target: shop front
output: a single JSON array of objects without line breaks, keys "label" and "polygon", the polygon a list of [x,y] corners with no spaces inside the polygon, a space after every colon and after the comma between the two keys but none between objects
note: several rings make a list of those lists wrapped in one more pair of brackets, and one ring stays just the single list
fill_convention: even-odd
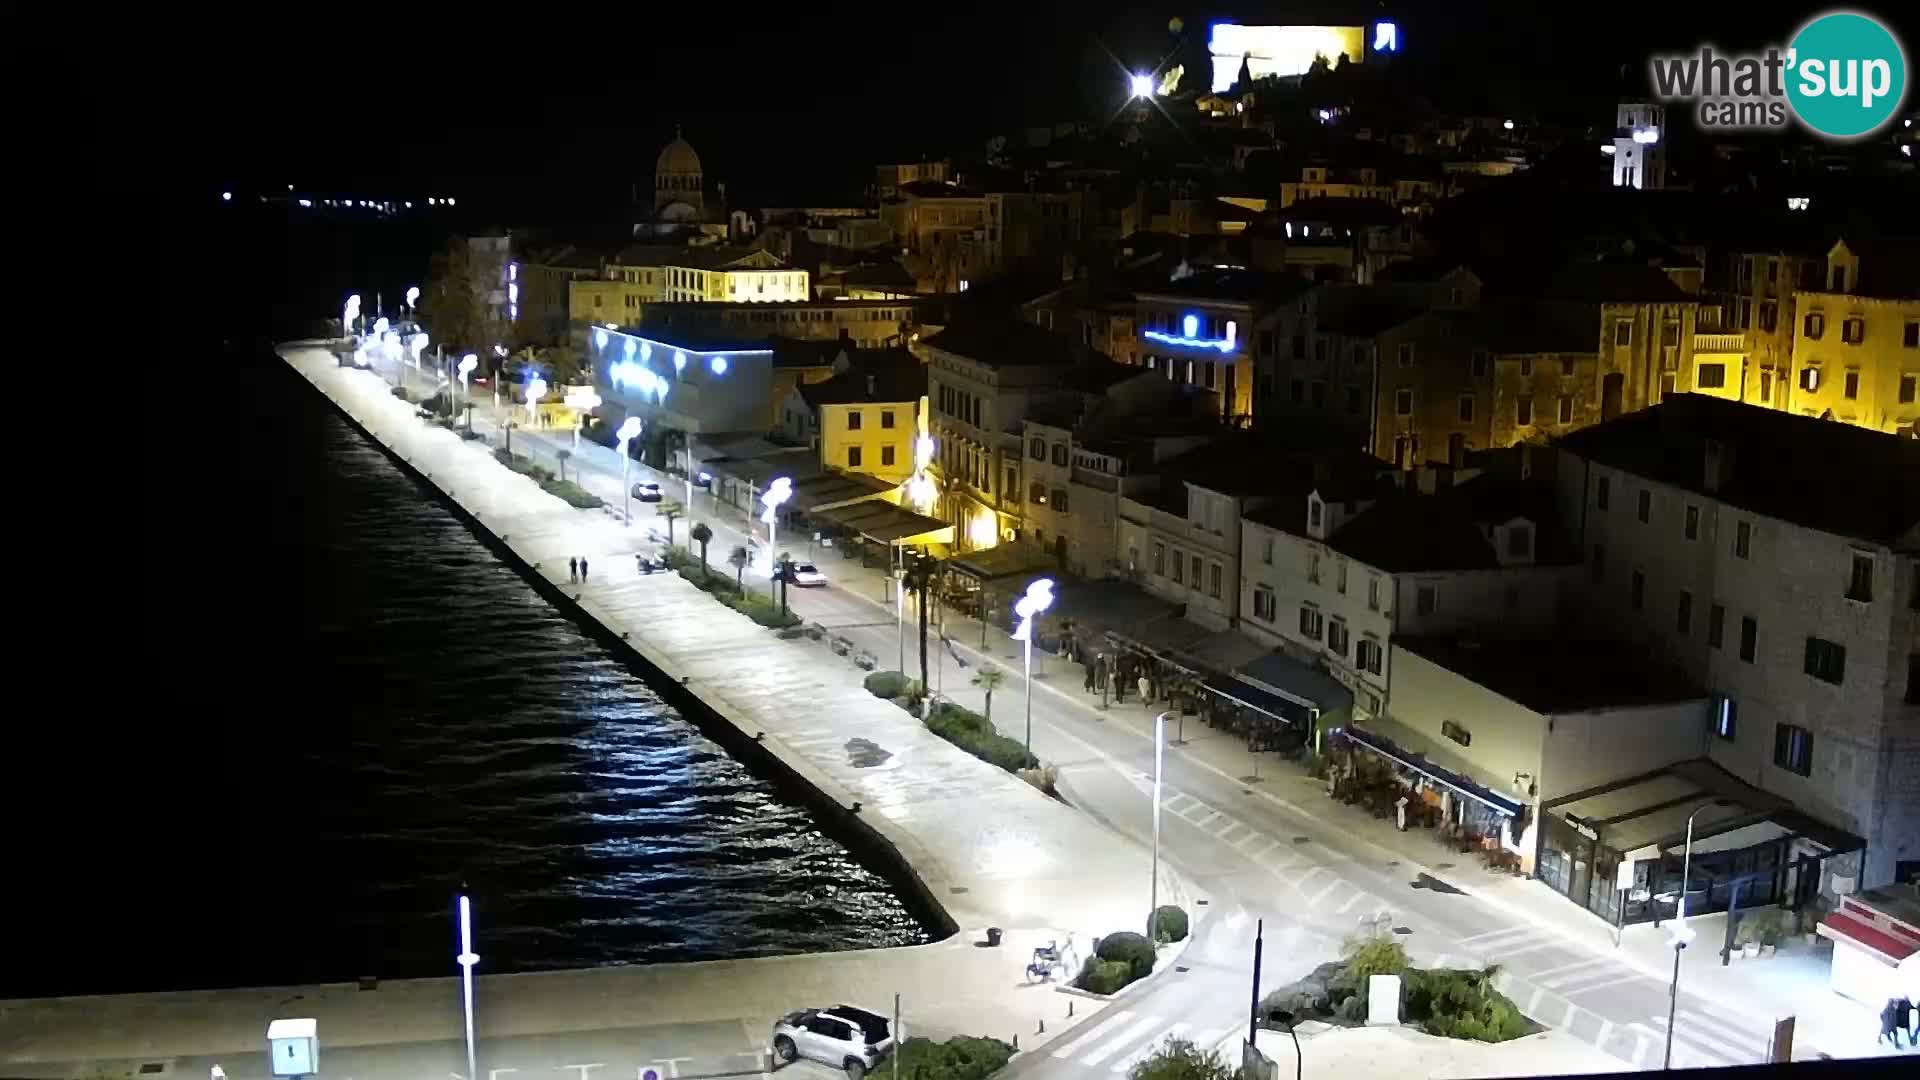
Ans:
[{"label": "shop front", "polygon": [[1920,890],[1912,885],[1897,885],[1841,898],[1839,906],[1822,920],[1815,932],[1835,942],[1829,983],[1833,991],[1877,1010],[1889,999],[1904,997],[1920,1001]]},{"label": "shop front", "polygon": [[1527,868],[1523,857],[1532,819],[1532,806],[1475,777],[1470,768],[1389,719],[1377,718],[1363,726],[1353,721],[1329,733],[1329,794],[1345,803],[1362,807],[1405,828],[1430,830],[1437,843],[1460,854],[1477,855],[1486,867],[1520,873]]},{"label": "shop front", "polygon": [[1657,771],[1553,799],[1544,804],[1539,835],[1536,877],[1551,888],[1615,927],[1674,918],[1683,900],[1688,915],[1776,904],[1797,910],[1818,891],[1823,861],[1862,849],[1861,838],[1824,825],[1702,759],[1680,762]]}]

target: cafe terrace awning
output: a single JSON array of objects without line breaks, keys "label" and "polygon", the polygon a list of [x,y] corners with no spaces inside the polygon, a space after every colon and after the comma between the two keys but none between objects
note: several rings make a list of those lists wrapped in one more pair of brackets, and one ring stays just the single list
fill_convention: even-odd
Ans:
[{"label": "cafe terrace awning", "polygon": [[949,572],[969,578],[983,586],[991,585],[999,592],[1003,584],[1014,584],[1023,589],[1026,580],[1049,575],[1057,567],[1057,560],[1026,545],[1010,543],[954,556],[943,564]]},{"label": "cafe terrace awning", "polygon": [[1384,735],[1349,724],[1338,732],[1355,744],[1448,788],[1459,795],[1473,800],[1496,812],[1510,817],[1519,815],[1525,807],[1522,802],[1494,791],[1476,782],[1455,768],[1449,768],[1430,759],[1426,754],[1413,751]]},{"label": "cafe terrace awning", "polygon": [[1861,838],[1807,816],[1778,797],[1752,787],[1705,758],[1692,760],[1549,800],[1543,809],[1596,832],[1600,841],[1634,861],[1678,852],[1684,844],[1689,816],[1693,818],[1693,854],[1732,851],[1793,837],[1820,847],[1828,855],[1858,850],[1865,845]]},{"label": "cafe terrace awning", "polygon": [[844,528],[877,543],[894,544],[952,543],[954,528],[951,524],[907,510],[876,498],[813,511],[811,516],[816,520]]},{"label": "cafe terrace awning", "polygon": [[809,476],[793,478],[791,497],[786,505],[789,510],[814,514],[867,500],[877,499],[897,490],[898,486],[865,474],[828,471]]}]

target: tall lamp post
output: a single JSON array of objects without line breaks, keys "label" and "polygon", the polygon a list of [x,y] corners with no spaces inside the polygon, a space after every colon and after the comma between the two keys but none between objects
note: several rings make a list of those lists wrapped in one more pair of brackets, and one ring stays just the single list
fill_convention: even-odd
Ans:
[{"label": "tall lamp post", "polygon": [[617,431],[618,450],[623,462],[622,486],[623,498],[623,515],[625,524],[630,526],[631,520],[629,473],[631,460],[630,451],[630,442],[641,434],[643,424],[638,417],[629,416]]},{"label": "tall lamp post", "polygon": [[462,893],[459,898],[460,942],[461,950],[456,959],[462,971],[465,1035],[469,1078],[476,1076],[473,1013],[473,989],[472,984],[473,968],[481,958],[473,951],[471,939],[470,897]]},{"label": "tall lamp post", "polygon": [[461,385],[461,397],[471,410],[469,378],[472,371],[477,367],[478,359],[476,354],[469,353],[463,356],[458,364],[457,369]]},{"label": "tall lamp post", "polygon": [[417,286],[411,286],[406,289],[405,298],[409,322],[415,319],[416,306],[420,291]]},{"label": "tall lamp post", "polygon": [[773,557],[776,548],[777,508],[788,500],[792,494],[790,477],[776,477],[771,481],[766,491],[761,494],[760,500],[766,508],[760,519],[768,525],[768,547],[769,559]]},{"label": "tall lamp post", "polygon": [[1015,604],[1015,614],[1021,619],[1013,635],[1014,640],[1022,642],[1025,674],[1025,747],[1031,753],[1032,703],[1031,687],[1032,671],[1032,641],[1034,619],[1051,607],[1054,598],[1053,593],[1054,582],[1048,578],[1040,578],[1030,583],[1025,593]]},{"label": "tall lamp post", "polygon": [[1674,952],[1674,963],[1670,991],[1669,1015],[1666,1030],[1663,1070],[1671,1068],[1674,1025],[1676,1020],[1678,987],[1682,952],[1696,935],[1686,924],[1686,901],[1690,876],[1690,858],[1695,816],[1703,810],[1722,805],[1722,801],[1716,799],[1704,803],[1688,815],[1685,844],[1683,851],[1683,875],[1670,942]]},{"label": "tall lamp post", "polygon": [[360,294],[356,293],[349,296],[343,309],[343,317],[342,322],[343,336],[351,336],[355,333],[354,325],[360,314],[361,299]]},{"label": "tall lamp post", "polygon": [[896,634],[899,646],[898,670],[905,674],[904,602],[904,580],[906,572],[904,567],[896,567],[894,571],[896,608]]},{"label": "tall lamp post", "polygon": [[538,403],[545,395],[548,386],[543,377],[536,375],[527,384],[525,394],[527,400],[528,416],[528,427],[538,427]]},{"label": "tall lamp post", "polygon": [[1152,813],[1152,880],[1150,884],[1150,912],[1147,929],[1149,942],[1157,945],[1158,902],[1157,897],[1163,762],[1164,728],[1168,713],[1162,712],[1156,715],[1154,727],[1154,775],[1152,793],[1153,806]]}]

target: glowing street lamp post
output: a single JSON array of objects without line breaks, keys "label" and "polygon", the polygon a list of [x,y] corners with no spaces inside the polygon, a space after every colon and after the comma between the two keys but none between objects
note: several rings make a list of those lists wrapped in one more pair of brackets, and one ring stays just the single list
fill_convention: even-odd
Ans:
[{"label": "glowing street lamp post", "polygon": [[1160,815],[1163,765],[1164,729],[1168,713],[1162,712],[1156,715],[1154,729],[1154,773],[1152,795],[1153,806],[1152,817],[1152,879],[1150,885],[1150,911],[1147,929],[1149,942],[1157,943],[1158,904],[1157,899],[1158,873],[1160,838]]},{"label": "glowing street lamp post", "polygon": [[416,315],[416,305],[420,291],[417,286],[411,286],[406,290],[405,299],[409,321],[415,320]]},{"label": "glowing street lamp post", "polygon": [[1024,594],[1015,604],[1015,613],[1021,620],[1013,635],[1014,640],[1022,641],[1025,673],[1025,704],[1026,749],[1031,753],[1032,701],[1031,689],[1032,671],[1032,639],[1035,629],[1033,624],[1036,617],[1050,608],[1054,600],[1052,579],[1040,578],[1031,583]]},{"label": "glowing street lamp post", "polygon": [[1681,955],[1696,935],[1686,924],[1686,900],[1689,881],[1691,848],[1695,816],[1703,810],[1722,805],[1721,800],[1714,799],[1698,807],[1688,816],[1683,857],[1683,875],[1670,942],[1674,952],[1674,964],[1670,990],[1670,1003],[1665,1045],[1663,1069],[1671,1069],[1674,1022],[1676,1018]]},{"label": "glowing street lamp post", "polygon": [[643,427],[642,422],[638,417],[629,416],[617,431],[618,451],[623,461],[623,478],[622,482],[624,521],[629,527],[631,523],[631,493],[629,481],[631,459],[630,452],[630,442],[640,436]]},{"label": "glowing street lamp post", "polygon": [[537,407],[538,403],[545,395],[548,386],[543,377],[536,375],[527,384],[525,393],[527,401],[528,417],[528,427],[538,427],[538,416]]},{"label": "glowing street lamp post", "polygon": [[777,509],[791,497],[791,479],[783,476],[772,479],[767,490],[760,495],[760,500],[766,508],[760,519],[768,525],[768,551],[769,559],[773,559],[776,546]]},{"label": "glowing street lamp post", "polygon": [[463,894],[459,898],[461,952],[455,957],[462,971],[464,1020],[469,1079],[476,1076],[473,1013],[473,993],[472,980],[473,968],[481,958],[472,950],[470,903],[469,897]]},{"label": "glowing street lamp post", "polygon": [[471,372],[477,367],[478,359],[476,354],[469,353],[462,357],[458,364],[457,369],[461,385],[461,396],[468,410],[468,426],[471,431],[471,408],[469,378]]},{"label": "glowing street lamp post", "polygon": [[361,296],[356,293],[349,296],[344,307],[342,323],[343,336],[350,336],[355,333],[354,324],[360,316]]}]

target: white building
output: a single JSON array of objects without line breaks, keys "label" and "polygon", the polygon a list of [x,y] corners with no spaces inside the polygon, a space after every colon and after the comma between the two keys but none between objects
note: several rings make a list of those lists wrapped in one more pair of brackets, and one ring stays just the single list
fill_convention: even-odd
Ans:
[{"label": "white building", "polygon": [[1250,513],[1241,550],[1241,632],[1302,659],[1319,659],[1354,693],[1356,718],[1379,716],[1389,700],[1396,635],[1440,635],[1491,629],[1549,628],[1557,619],[1561,587],[1577,573],[1575,551],[1565,542],[1554,513],[1550,487],[1503,475],[1429,468],[1406,476],[1406,490],[1318,485],[1306,496]]},{"label": "white building", "polygon": [[1659,104],[1643,102],[1626,102],[1618,105],[1616,128],[1611,145],[1613,163],[1612,186],[1651,190],[1665,189],[1667,178],[1665,107]]},{"label": "white building", "polygon": [[1829,859],[1827,892],[1878,885],[1920,865],[1920,443],[1844,425],[1693,395],[1678,395],[1650,408],[1564,437],[1556,470],[1561,513],[1586,560],[1576,612],[1583,621],[1637,641],[1718,695],[1709,742],[1711,760],[1751,785],[1783,798],[1818,820],[1866,839],[1864,869]]}]

